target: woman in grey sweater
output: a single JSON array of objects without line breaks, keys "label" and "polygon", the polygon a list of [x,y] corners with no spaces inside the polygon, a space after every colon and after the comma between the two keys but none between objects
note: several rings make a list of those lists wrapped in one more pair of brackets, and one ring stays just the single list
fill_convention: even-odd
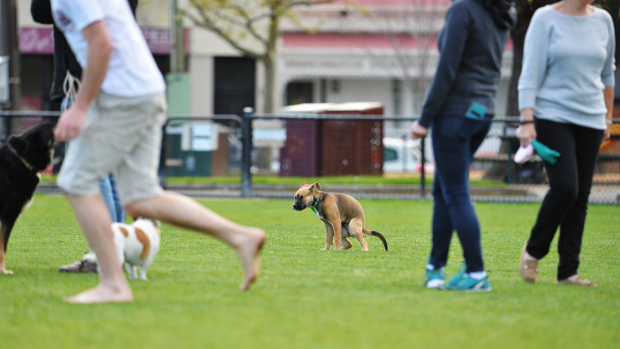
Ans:
[{"label": "woman in grey sweater", "polygon": [[560,227],[558,249],[560,258],[556,283],[589,286],[597,286],[594,282],[585,279],[577,274],[588,201],[598,153],[602,140],[609,137],[613,106],[615,37],[611,16],[606,11],[590,6],[591,0],[565,0],[537,10],[532,20],[526,36],[524,51],[523,71],[519,81],[519,104],[521,112],[521,124],[516,133],[523,145],[528,145],[531,139],[535,139],[561,154],[555,164],[544,162],[551,188],[544,199],[528,242],[523,249],[519,269],[524,280],[533,283],[537,277],[539,260],[547,255],[556,230]]}]

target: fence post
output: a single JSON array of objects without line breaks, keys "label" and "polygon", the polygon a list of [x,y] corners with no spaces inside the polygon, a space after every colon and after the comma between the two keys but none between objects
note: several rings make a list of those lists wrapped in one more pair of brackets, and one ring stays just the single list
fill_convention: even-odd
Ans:
[{"label": "fence post", "polygon": [[426,178],[425,178],[426,150],[426,145],[425,147],[426,141],[426,137],[420,139],[421,145],[421,165],[420,180],[421,178],[420,187],[420,194],[422,198],[425,198]]},{"label": "fence post", "polygon": [[9,137],[11,136],[11,118],[10,116],[6,116],[3,118],[4,124],[4,129],[5,137],[4,141],[7,142]]},{"label": "fence post", "polygon": [[161,145],[159,166],[158,173],[160,185],[162,188],[166,189],[167,183],[167,167],[166,163],[168,151],[168,146],[167,127],[169,122],[168,118],[162,127],[162,136]]},{"label": "fence post", "polygon": [[254,112],[254,109],[250,107],[246,107],[243,111],[242,141],[242,152],[241,175],[242,179],[241,188],[241,197],[252,197],[251,166],[251,155],[253,143],[252,116]]}]

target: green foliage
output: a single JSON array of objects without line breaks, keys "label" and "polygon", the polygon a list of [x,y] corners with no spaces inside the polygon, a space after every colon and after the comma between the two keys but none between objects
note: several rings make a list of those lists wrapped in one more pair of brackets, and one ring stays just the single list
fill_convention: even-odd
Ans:
[{"label": "green foliage", "polygon": [[[324,243],[324,227],[310,211],[294,212],[291,208],[292,200],[202,200],[204,205],[235,221],[264,228],[269,236],[264,252],[261,276],[254,288],[244,293],[237,290],[242,278],[238,259],[229,247],[215,240],[168,226],[163,226],[161,250],[149,272],[149,282],[130,281],[137,301],[133,304],[77,306],[63,303],[62,298],[97,284],[97,275],[58,274],[57,266],[78,259],[88,248],[63,197],[38,195],[33,205],[19,220],[11,240],[7,262],[14,275],[0,277],[0,336],[3,348],[308,348],[615,348],[620,341],[620,264],[618,230],[620,223],[620,207],[593,206],[589,209],[580,272],[600,286],[593,289],[554,285],[558,258],[555,244],[542,262],[539,280],[533,285],[521,281],[516,269],[520,252],[537,213],[538,205],[496,204],[476,204],[482,227],[482,242],[493,291],[487,294],[470,294],[427,290],[422,287],[425,260],[430,248],[429,236],[432,201],[362,200],[369,228],[384,233],[390,245],[390,252],[385,252],[377,238],[366,237],[372,252],[362,253],[356,241],[350,251],[320,251]],[[455,236],[449,258],[448,275],[454,275],[463,259]]]}]

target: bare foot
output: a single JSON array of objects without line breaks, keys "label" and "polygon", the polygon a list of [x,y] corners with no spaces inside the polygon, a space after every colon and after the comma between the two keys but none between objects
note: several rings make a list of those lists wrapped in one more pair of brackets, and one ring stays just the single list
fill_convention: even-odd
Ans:
[{"label": "bare foot", "polygon": [[239,239],[233,246],[241,260],[244,271],[245,277],[243,285],[241,286],[241,290],[245,291],[249,289],[252,283],[257,279],[260,267],[260,252],[263,246],[266,236],[262,230],[257,228],[248,228],[242,235],[241,233]]},{"label": "bare foot", "polygon": [[63,298],[67,303],[78,304],[110,303],[128,303],[133,302],[134,299],[131,291],[128,286],[126,289],[113,289],[100,284],[96,287],[85,291],[75,296]]}]

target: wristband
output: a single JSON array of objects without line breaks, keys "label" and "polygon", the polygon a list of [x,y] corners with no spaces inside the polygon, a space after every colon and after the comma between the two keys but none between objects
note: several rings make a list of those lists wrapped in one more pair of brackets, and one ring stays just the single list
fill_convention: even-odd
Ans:
[{"label": "wristband", "polygon": [[526,120],[524,121],[520,121],[519,124],[521,125],[533,123],[536,121],[532,120]]},{"label": "wristband", "polygon": [[612,125],[612,120],[610,119],[606,119],[606,125]]}]

